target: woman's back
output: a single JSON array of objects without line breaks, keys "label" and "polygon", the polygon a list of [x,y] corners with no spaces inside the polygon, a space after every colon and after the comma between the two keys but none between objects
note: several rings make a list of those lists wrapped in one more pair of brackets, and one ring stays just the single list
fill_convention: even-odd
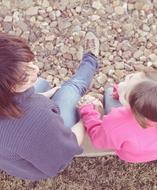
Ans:
[{"label": "woman's back", "polygon": [[42,95],[34,94],[34,88],[31,88],[24,92],[16,94],[15,97],[18,103],[24,112],[23,116],[19,118],[0,118],[0,169],[7,171],[9,174],[25,179],[30,179],[35,180],[47,178],[47,177],[56,175],[59,171],[65,167],[65,166],[74,155],[82,152],[77,143],[76,138],[73,134],[70,129],[66,129],[63,125],[63,122],[58,113],[58,108],[54,105],[52,101]]}]

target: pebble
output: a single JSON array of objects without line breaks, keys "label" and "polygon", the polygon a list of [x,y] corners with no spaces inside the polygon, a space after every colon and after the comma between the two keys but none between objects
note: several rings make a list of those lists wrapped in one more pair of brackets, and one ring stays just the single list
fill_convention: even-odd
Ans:
[{"label": "pebble", "polygon": [[134,58],[136,59],[140,58],[143,54],[143,51],[139,50],[137,50],[133,55]]},{"label": "pebble", "polygon": [[7,16],[4,18],[4,22],[12,22],[12,16]]},{"label": "pebble", "polygon": [[26,10],[26,15],[31,16],[39,14],[38,13],[38,7],[31,7]]},{"label": "pebble", "polygon": [[52,35],[48,36],[45,37],[45,41],[52,41],[56,38],[55,37],[52,33]]},{"label": "pebble", "polygon": [[98,15],[92,15],[91,18],[92,21],[96,21],[100,19],[100,16]]},{"label": "pebble", "polygon": [[123,15],[125,12],[123,7],[119,6],[115,7],[115,13],[118,15]]},{"label": "pebble", "polygon": [[115,63],[115,69],[121,70],[124,69],[124,63],[122,62],[117,62],[119,63]]},{"label": "pebble", "polygon": [[92,3],[92,7],[98,10],[102,8],[102,5],[100,1],[95,1]]},{"label": "pebble", "polygon": [[66,76],[68,72],[66,68],[61,68],[60,70],[59,68],[59,73],[62,77]]}]

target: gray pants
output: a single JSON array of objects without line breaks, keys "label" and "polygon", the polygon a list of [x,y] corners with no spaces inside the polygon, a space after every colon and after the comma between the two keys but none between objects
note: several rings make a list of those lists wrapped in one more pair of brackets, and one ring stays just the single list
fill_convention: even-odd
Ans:
[{"label": "gray pants", "polygon": [[112,97],[113,89],[114,88],[110,87],[106,89],[104,95],[103,101],[103,105],[105,110],[105,114],[109,113],[110,112],[112,108],[121,107],[122,105],[120,102]]}]

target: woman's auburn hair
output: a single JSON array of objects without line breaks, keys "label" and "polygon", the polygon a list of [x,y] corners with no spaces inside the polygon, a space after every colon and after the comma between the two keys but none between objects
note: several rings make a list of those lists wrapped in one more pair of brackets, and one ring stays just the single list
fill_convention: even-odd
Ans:
[{"label": "woman's auburn hair", "polygon": [[23,62],[29,62],[33,60],[34,59],[34,55],[27,43],[24,39],[14,36],[3,33],[0,33],[0,117],[16,118],[21,116],[22,112],[20,108],[15,100],[14,95],[15,97],[15,85],[20,84],[24,81],[21,81],[21,75],[22,77],[24,71],[22,65]]},{"label": "woman's auburn hair", "polygon": [[144,81],[137,84],[131,91],[128,98],[130,107],[136,119],[140,125],[141,127],[146,128],[149,126],[149,121],[157,122],[157,71],[143,71],[143,72],[145,79]]}]

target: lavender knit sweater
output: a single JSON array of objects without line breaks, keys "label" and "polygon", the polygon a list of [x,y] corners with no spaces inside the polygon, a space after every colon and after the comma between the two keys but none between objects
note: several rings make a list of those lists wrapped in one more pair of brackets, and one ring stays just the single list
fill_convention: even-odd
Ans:
[{"label": "lavender knit sweater", "polygon": [[82,153],[82,149],[78,146],[75,135],[71,131],[71,130],[64,127],[63,121],[59,115],[59,110],[57,106],[50,100],[42,95],[36,94],[34,92],[34,88],[31,88],[26,91],[22,93],[17,93],[15,98],[24,112],[24,114],[21,118],[17,119],[0,118],[0,169],[5,171],[11,175],[19,177],[23,179],[27,179],[36,180],[42,179],[54,176],[60,171],[64,169],[69,162],[70,162],[74,155]]}]

